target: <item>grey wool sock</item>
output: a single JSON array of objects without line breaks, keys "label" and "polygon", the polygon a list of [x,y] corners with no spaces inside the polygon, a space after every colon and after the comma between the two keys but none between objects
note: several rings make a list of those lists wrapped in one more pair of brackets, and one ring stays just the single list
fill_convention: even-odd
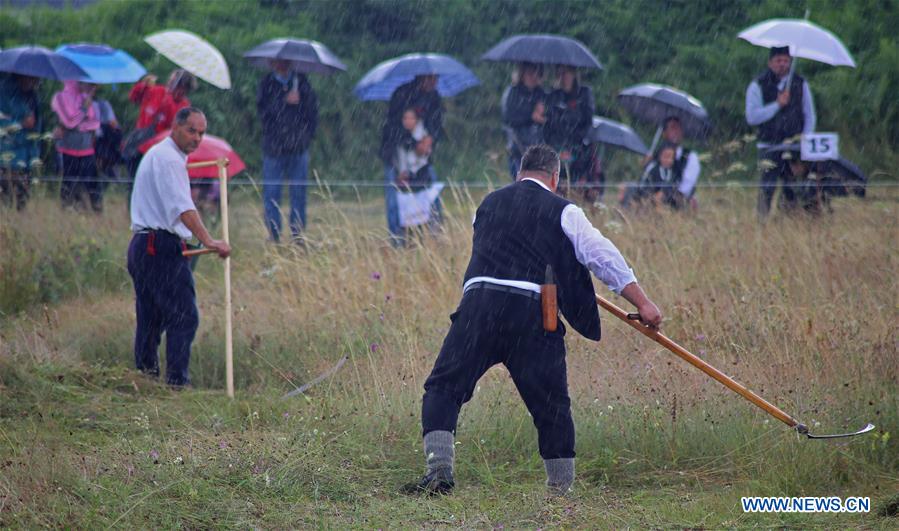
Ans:
[{"label": "grey wool sock", "polygon": [[554,459],[545,459],[544,462],[547,479],[546,486],[555,494],[564,494],[569,491],[574,480],[575,468],[575,462],[574,458],[558,458]]},{"label": "grey wool sock", "polygon": [[453,471],[454,457],[454,437],[453,432],[438,430],[429,432],[425,434],[423,439],[428,473],[441,469],[447,469],[451,472]]}]

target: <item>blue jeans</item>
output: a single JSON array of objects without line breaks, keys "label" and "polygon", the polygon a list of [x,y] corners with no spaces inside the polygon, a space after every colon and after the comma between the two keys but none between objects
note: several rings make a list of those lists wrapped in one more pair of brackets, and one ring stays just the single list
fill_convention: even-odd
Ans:
[{"label": "blue jeans", "polygon": [[[385,189],[385,200],[387,223],[388,230],[390,234],[391,242],[395,247],[402,247],[405,243],[405,231],[400,223],[400,219],[397,196],[398,189],[396,185],[397,172],[394,166],[386,163],[384,167]],[[439,196],[434,203],[434,220],[438,223],[442,222],[442,204]],[[437,175],[433,165],[429,166],[430,182],[432,184],[437,181]]]},{"label": "blue jeans", "polygon": [[306,224],[306,188],[309,158],[308,151],[298,154],[263,157],[263,193],[265,222],[273,241],[279,242],[282,229],[282,221],[280,205],[282,190],[282,184],[285,180],[289,185],[290,208],[289,220],[290,228],[293,236],[298,237]]}]

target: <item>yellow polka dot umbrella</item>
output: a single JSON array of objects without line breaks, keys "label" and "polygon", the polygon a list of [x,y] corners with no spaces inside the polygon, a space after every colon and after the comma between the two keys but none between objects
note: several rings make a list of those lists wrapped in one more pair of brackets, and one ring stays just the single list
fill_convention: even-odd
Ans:
[{"label": "yellow polka dot umbrella", "polygon": [[231,89],[231,81],[228,66],[221,52],[208,42],[194,33],[182,30],[166,30],[149,35],[144,40],[159,53],[177,65],[207,82],[221,89]]}]

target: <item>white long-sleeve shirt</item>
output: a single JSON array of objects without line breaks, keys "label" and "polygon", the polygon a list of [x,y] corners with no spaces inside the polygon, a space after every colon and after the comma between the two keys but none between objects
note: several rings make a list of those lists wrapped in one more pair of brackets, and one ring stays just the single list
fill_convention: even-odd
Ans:
[{"label": "white long-sleeve shirt", "polygon": [[[772,119],[781,108],[775,100],[765,105],[761,88],[756,79],[747,86],[745,109],[746,120],[749,126],[757,126]],[[807,82],[803,80],[803,114],[804,120],[802,133],[813,133],[816,128],[816,117],[813,97]],[[786,89],[787,75],[778,82],[778,91],[781,92]],[[756,145],[760,148],[770,147],[769,143],[760,142]]]},{"label": "white long-sleeve shirt", "polygon": [[[571,203],[563,209],[561,216],[561,224],[563,231],[573,245],[578,262],[587,267],[593,274],[613,291],[618,294],[628,285],[637,281],[632,269],[628,265],[617,247],[590,223],[582,209]],[[485,282],[524,289],[540,293],[540,285],[530,282],[480,276],[469,279],[463,286],[463,294],[470,285],[477,282]],[[535,179],[524,178],[538,184],[548,192],[553,193],[545,184]]]},{"label": "white long-sleeve shirt", "polygon": [[[681,181],[678,187],[678,191],[682,194],[687,197],[692,193],[698,181],[701,170],[701,166],[699,158],[695,151],[691,151],[688,156],[687,160],[682,172]],[[683,147],[678,146],[676,152],[676,159],[682,158],[683,154]]]},{"label": "white long-sleeve shirt", "polygon": [[167,137],[161,142],[150,149],[142,159],[137,171],[131,201],[131,228],[133,232],[149,229],[159,229],[174,233],[185,239],[191,238],[192,233],[179,218],[182,213],[196,209],[191,196],[189,178],[187,168],[187,154],[181,151],[171,137]]}]

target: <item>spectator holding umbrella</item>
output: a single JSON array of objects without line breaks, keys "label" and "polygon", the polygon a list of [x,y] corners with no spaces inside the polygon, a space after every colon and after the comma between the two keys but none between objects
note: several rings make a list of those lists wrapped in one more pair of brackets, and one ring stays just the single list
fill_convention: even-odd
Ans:
[{"label": "spectator holding umbrella", "polygon": [[592,92],[589,87],[581,85],[577,68],[565,65],[558,65],[556,87],[546,99],[546,122],[543,129],[546,143],[558,150],[566,175],[566,182],[576,181],[589,171],[593,160],[592,147],[584,144],[584,140],[591,126],[595,107]]},{"label": "spectator holding umbrella", "polygon": [[63,179],[60,192],[63,207],[76,205],[82,201],[82,192],[87,191],[92,209],[98,213],[102,211],[102,188],[98,182],[94,143],[96,134],[101,125],[93,104],[93,99],[97,86],[93,84],[71,80],[66,80],[64,84],[64,89],[53,96],[51,107],[57,115],[59,123],[56,133],[56,149],[62,156]]},{"label": "spectator holding umbrella", "polygon": [[[443,132],[443,104],[437,89],[437,75],[428,74],[417,76],[411,81],[401,86],[394,91],[390,99],[387,115],[382,129],[381,158],[385,165],[385,180],[389,183],[402,183],[403,179],[396,164],[397,151],[408,138],[410,133],[403,124],[403,114],[412,109],[427,133],[415,142],[415,152],[422,157],[430,157]],[[405,241],[399,217],[399,209],[396,199],[396,186],[388,186],[386,195],[388,227],[393,245],[403,245]],[[437,181],[437,176],[432,163],[426,166],[431,182]],[[440,204],[438,199],[435,206],[439,213]]]},{"label": "spectator holding umbrella", "polygon": [[777,153],[768,152],[769,148],[799,134],[815,132],[816,116],[812,94],[807,82],[799,75],[791,72],[792,58],[788,47],[772,47],[769,52],[768,67],[765,72],[751,82],[747,88],[745,109],[747,124],[758,127],[758,144],[761,172],[761,179],[757,207],[757,212],[761,221],[767,218],[778,180],[782,181],[786,189],[789,172],[788,163]]},{"label": "spectator holding umbrella", "polygon": [[283,181],[290,182],[290,204],[289,224],[294,239],[300,241],[301,233],[306,225],[306,187],[309,158],[308,151],[317,128],[319,108],[316,94],[305,75],[292,70],[290,61],[279,59],[269,61],[272,71],[261,80],[257,93],[257,108],[262,127],[263,173],[263,192],[265,220],[272,242],[279,242],[282,226],[280,203]]},{"label": "spectator holding umbrella", "polygon": [[[669,116],[663,121],[661,136],[665,143],[674,147],[675,151],[674,167],[680,178],[678,190],[683,197],[694,202],[693,196],[701,171],[701,164],[697,153],[683,146],[684,134],[680,119],[676,116]],[[643,166],[647,167],[653,160],[653,154],[648,152],[643,161]],[[659,158],[657,152],[654,158]]]},{"label": "spectator holding umbrella", "polygon": [[0,78],[0,134],[0,155],[3,159],[0,169],[5,174],[0,180],[0,189],[3,195],[10,204],[14,195],[17,210],[24,210],[28,197],[30,175],[34,165],[40,164],[38,138],[42,130],[42,125],[37,92],[40,80],[35,77],[10,73]]},{"label": "spectator holding umbrella", "polygon": [[252,65],[272,71],[260,82],[257,102],[263,133],[263,187],[265,218],[272,242],[279,241],[281,228],[280,200],[283,180],[290,182],[291,209],[289,222],[294,237],[299,242],[300,232],[306,225],[306,185],[308,172],[309,148],[318,124],[318,105],[316,95],[306,76],[307,72],[328,75],[346,70],[346,66],[322,43],[305,39],[284,38],[267,41],[246,52],[244,56]]},{"label": "spectator holding umbrella", "polygon": [[507,137],[507,149],[509,153],[509,170],[513,181],[517,176],[522,156],[529,146],[543,143],[543,127],[546,122],[545,92],[542,86],[543,78],[543,65],[525,62],[519,64],[513,78],[513,84],[506,88],[501,99],[502,118]]},{"label": "spectator holding umbrella", "polygon": [[[389,101],[387,114],[382,128],[380,157],[384,165],[386,217],[392,245],[399,247],[405,245],[399,195],[399,173],[393,162],[398,148],[411,132],[403,126],[403,115],[411,108],[427,133],[415,142],[415,149],[421,157],[427,156],[443,136],[443,97],[451,97],[480,83],[477,77],[465,66],[451,57],[442,54],[424,53],[411,53],[382,62],[370,70],[355,86],[354,93],[361,101]],[[432,215],[440,222],[440,201],[436,196],[426,217],[430,220]],[[429,164],[430,188],[438,186],[433,166]]]}]

